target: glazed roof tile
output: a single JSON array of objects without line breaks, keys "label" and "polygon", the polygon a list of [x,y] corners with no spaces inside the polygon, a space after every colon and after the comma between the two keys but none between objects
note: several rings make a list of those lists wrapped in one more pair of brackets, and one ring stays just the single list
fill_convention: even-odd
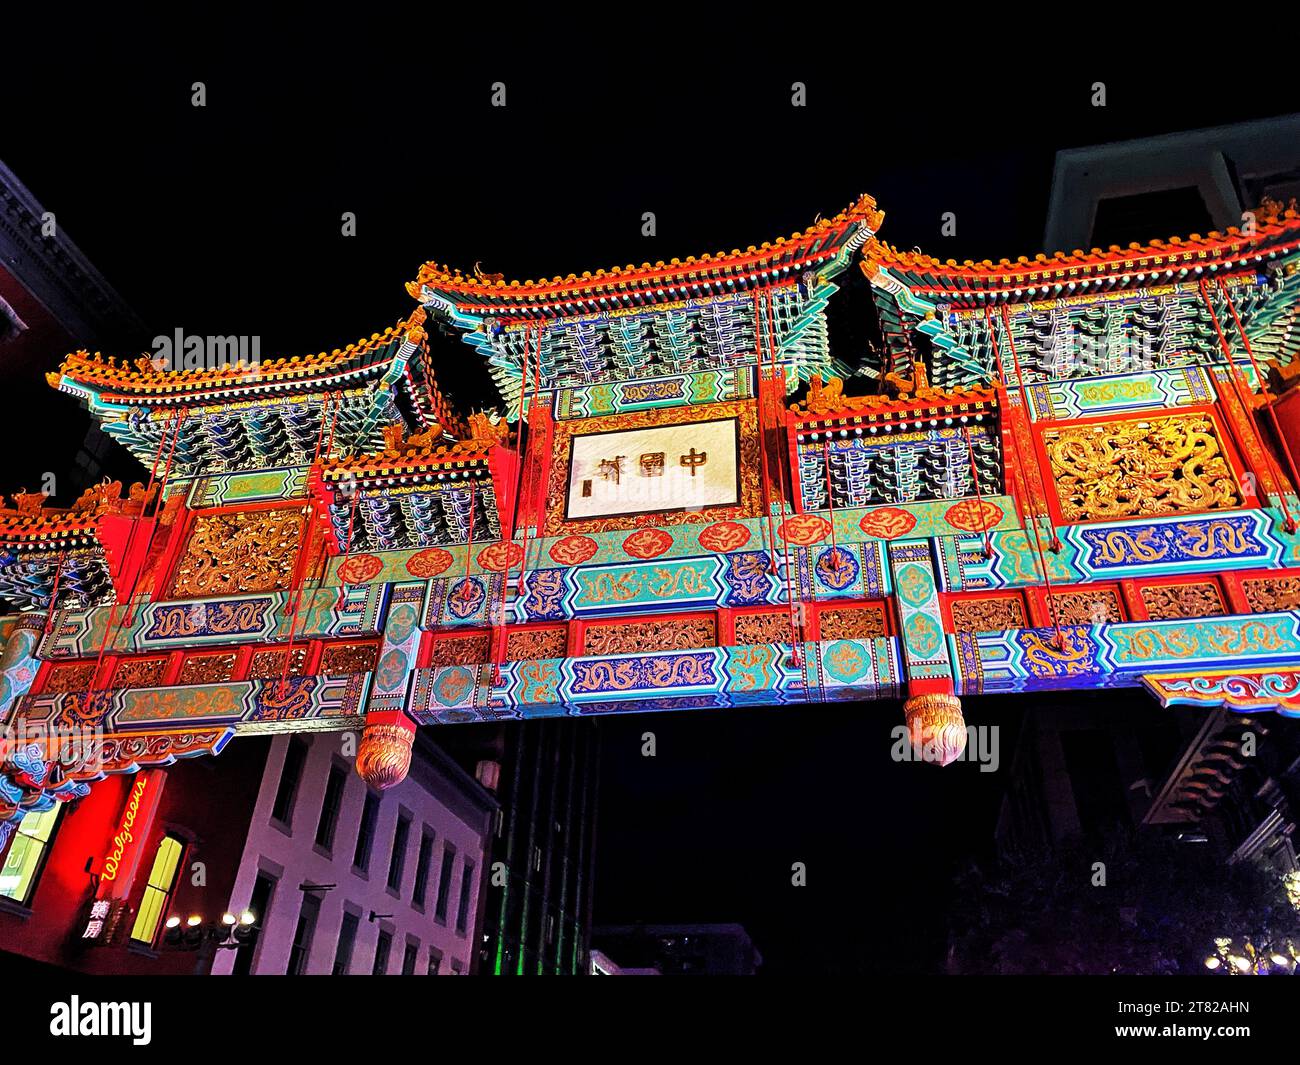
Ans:
[{"label": "glazed roof tile", "polygon": [[227,390],[254,390],[270,385],[311,381],[347,367],[389,347],[396,341],[408,338],[423,345],[425,335],[420,327],[424,314],[420,312],[408,319],[341,349],[314,354],[260,360],[254,369],[237,364],[213,369],[160,370],[146,354],[130,363],[81,350],[65,357],[58,371],[47,374],[47,381],[56,388],[64,376],[98,390],[119,392],[129,395],[163,396]]},{"label": "glazed roof tile", "polygon": [[541,280],[507,281],[500,275],[478,273],[470,274],[432,262],[426,263],[406,289],[415,298],[420,298],[423,287],[484,303],[507,301],[543,301],[559,299],[572,295],[593,296],[609,292],[621,293],[702,279],[714,280],[731,274],[769,267],[770,263],[802,258],[811,250],[835,246],[862,224],[874,233],[884,219],[873,198],[865,194],[853,204],[830,219],[820,219],[812,225],[785,238],[755,246],[680,259],[609,268]]},{"label": "glazed roof tile", "polygon": [[862,266],[870,276],[883,267],[910,284],[941,290],[981,289],[1075,280],[1082,277],[1102,277],[1194,266],[1288,248],[1300,248],[1300,213],[1293,204],[1266,203],[1257,210],[1254,233],[1244,233],[1238,228],[1153,241],[1147,244],[1131,243],[1126,247],[1095,248],[1009,259],[974,261],[941,260],[918,251],[904,252],[882,242],[874,242]]}]

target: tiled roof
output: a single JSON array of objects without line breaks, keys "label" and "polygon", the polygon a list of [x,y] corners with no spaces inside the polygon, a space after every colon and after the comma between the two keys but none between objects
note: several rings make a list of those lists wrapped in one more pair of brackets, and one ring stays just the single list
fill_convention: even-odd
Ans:
[{"label": "tiled roof", "polygon": [[1254,233],[1244,233],[1238,228],[1153,241],[1148,244],[1131,243],[1124,248],[1114,245],[1106,249],[1079,250],[1011,259],[972,261],[943,260],[918,252],[903,252],[882,242],[875,243],[864,260],[863,269],[871,276],[884,267],[917,290],[993,290],[1125,275],[1139,276],[1243,259],[1300,249],[1300,214],[1293,203],[1289,207],[1268,202],[1256,211]]},{"label": "tiled roof", "polygon": [[79,351],[67,356],[57,372],[47,373],[47,381],[55,388],[64,376],[100,391],[114,391],[133,396],[160,396],[222,391],[253,391],[270,386],[312,381],[347,368],[354,363],[365,364],[365,357],[381,351],[399,340],[408,338],[423,344],[424,334],[418,323],[424,319],[420,310],[415,316],[344,348],[316,354],[259,360],[255,367],[233,365],[210,369],[158,369],[148,355],[140,356],[130,364],[124,359],[120,365],[115,358]]},{"label": "tiled roof", "polygon": [[706,281],[796,264],[802,259],[836,247],[856,229],[864,226],[873,233],[884,218],[871,197],[866,195],[832,218],[819,220],[806,229],[763,245],[673,260],[592,271],[536,281],[505,280],[501,275],[469,274],[432,262],[426,263],[406,289],[417,300],[425,288],[478,303],[546,301],[611,293],[620,295],[633,291]]}]

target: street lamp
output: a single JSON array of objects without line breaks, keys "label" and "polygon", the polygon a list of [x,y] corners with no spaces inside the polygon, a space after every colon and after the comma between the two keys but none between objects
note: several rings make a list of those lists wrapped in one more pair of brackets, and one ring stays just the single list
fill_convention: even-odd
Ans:
[{"label": "street lamp", "polygon": [[172,915],[166,922],[164,940],[166,945],[177,949],[197,950],[206,944],[216,949],[236,949],[254,940],[258,932],[255,915],[247,908],[238,917],[226,911],[219,920],[205,925],[203,916],[196,914],[192,915],[183,922],[179,915]]},{"label": "street lamp", "polygon": [[1287,939],[1278,943],[1271,943],[1262,937],[1258,946],[1247,936],[1241,949],[1236,949],[1232,937],[1215,937],[1215,951],[1204,959],[1205,967],[1215,973],[1230,975],[1293,975],[1300,964],[1300,954],[1292,940]]}]

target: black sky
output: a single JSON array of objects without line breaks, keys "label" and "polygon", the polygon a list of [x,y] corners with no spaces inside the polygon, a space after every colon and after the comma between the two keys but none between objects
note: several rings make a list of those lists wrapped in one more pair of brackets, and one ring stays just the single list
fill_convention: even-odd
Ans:
[{"label": "black sky", "polygon": [[[258,334],[264,356],[330,350],[395,322],[413,309],[403,286],[426,259],[529,278],[754,245],[801,228],[870,191],[887,214],[882,238],[954,259],[1033,255],[1041,246],[1054,154],[1059,149],[1300,110],[1300,89],[1264,61],[1234,64],[1163,37],[1145,42],[1126,27],[1121,51],[1101,57],[1094,45],[1117,25],[1092,14],[1021,41],[995,23],[978,32],[931,15],[912,26],[890,26],[870,12],[855,23],[787,10],[776,20],[735,11],[727,30],[704,41],[698,18],[639,8],[606,10],[607,34],[595,37],[590,21],[548,10],[534,28],[498,5],[461,15],[425,6],[404,17],[311,7],[274,26],[266,16],[226,23],[200,6],[186,25],[128,24],[117,10],[11,29],[0,69],[0,154],[147,324],[131,356],[157,333]],[[933,933],[954,865],[987,848],[1004,775],[891,763],[888,730],[901,719],[897,703],[664,715],[609,721],[597,911],[600,920],[744,920],[774,971],[934,968],[942,940]],[[5,413],[5,492],[66,464],[89,423],[70,400],[54,395]],[[487,401],[486,376],[465,344],[437,341],[442,377],[463,406]],[[1002,722],[1010,744],[1027,699],[967,701],[971,722]],[[810,886],[801,893],[788,885],[792,861],[808,862]],[[655,731],[659,756],[641,757],[641,733]],[[1106,82],[1108,107],[1090,106],[1093,82]],[[505,82],[508,107],[490,107],[492,83]],[[641,236],[642,212],[656,212],[658,236]],[[807,84],[807,107],[789,105],[794,81]],[[342,212],[356,212],[357,237],[341,236]],[[206,83],[207,107],[190,106],[193,82]],[[1083,55],[1065,54],[1061,35],[1083,38]],[[940,237],[940,218],[955,211],[957,236]],[[1107,695],[1154,714],[1144,695]]]}]

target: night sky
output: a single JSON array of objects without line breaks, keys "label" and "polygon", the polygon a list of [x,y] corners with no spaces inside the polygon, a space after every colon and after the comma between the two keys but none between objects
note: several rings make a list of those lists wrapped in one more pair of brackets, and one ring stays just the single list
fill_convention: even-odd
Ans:
[{"label": "night sky", "polygon": [[[937,54],[932,31],[820,24],[806,39],[793,13],[764,44],[735,31],[708,43],[663,25],[631,23],[602,43],[558,18],[526,31],[498,7],[472,20],[438,13],[382,25],[316,8],[293,26],[191,24],[171,38],[103,16],[14,31],[0,66],[0,155],[144,321],[148,330],[118,356],[138,355],[157,333],[260,335],[264,357],[330,350],[395,323],[414,307],[403,287],[426,259],[524,279],[742,247],[789,234],[871,192],[885,212],[884,240],[954,259],[1033,255],[1040,247],[1056,150],[1300,110],[1300,91],[1265,73],[1189,67],[1172,41],[1111,59],[1066,57],[1056,38],[1028,51],[955,33]],[[742,921],[754,936],[770,971],[933,969],[941,960],[944,904],[954,867],[987,849],[1005,774],[891,763],[889,729],[902,721],[898,703],[643,716],[607,722],[597,921]],[[89,420],[71,400],[46,389],[45,400],[4,412],[5,492],[66,469]],[[435,336],[441,379],[463,408],[491,401],[487,376],[468,345]],[[966,700],[969,723],[1003,723],[1003,768],[1028,699]],[[832,320],[832,343],[861,334],[841,306]],[[808,888],[789,886],[793,861],[808,863]],[[1113,695],[1140,713],[1155,713],[1145,695]],[[1179,70],[1160,76],[1143,57],[1160,54]],[[1090,106],[1091,84],[1107,83],[1108,107]],[[789,105],[793,81],[807,83],[807,107]],[[508,107],[490,107],[491,84],[505,82]],[[659,756],[640,756],[642,732],[655,732]],[[206,82],[207,107],[190,106],[192,82]],[[941,214],[956,212],[957,236],[940,237]],[[358,236],[341,236],[342,212],[356,212]],[[658,236],[640,236],[644,211],[656,212]],[[139,475],[127,457],[117,474]]]}]

